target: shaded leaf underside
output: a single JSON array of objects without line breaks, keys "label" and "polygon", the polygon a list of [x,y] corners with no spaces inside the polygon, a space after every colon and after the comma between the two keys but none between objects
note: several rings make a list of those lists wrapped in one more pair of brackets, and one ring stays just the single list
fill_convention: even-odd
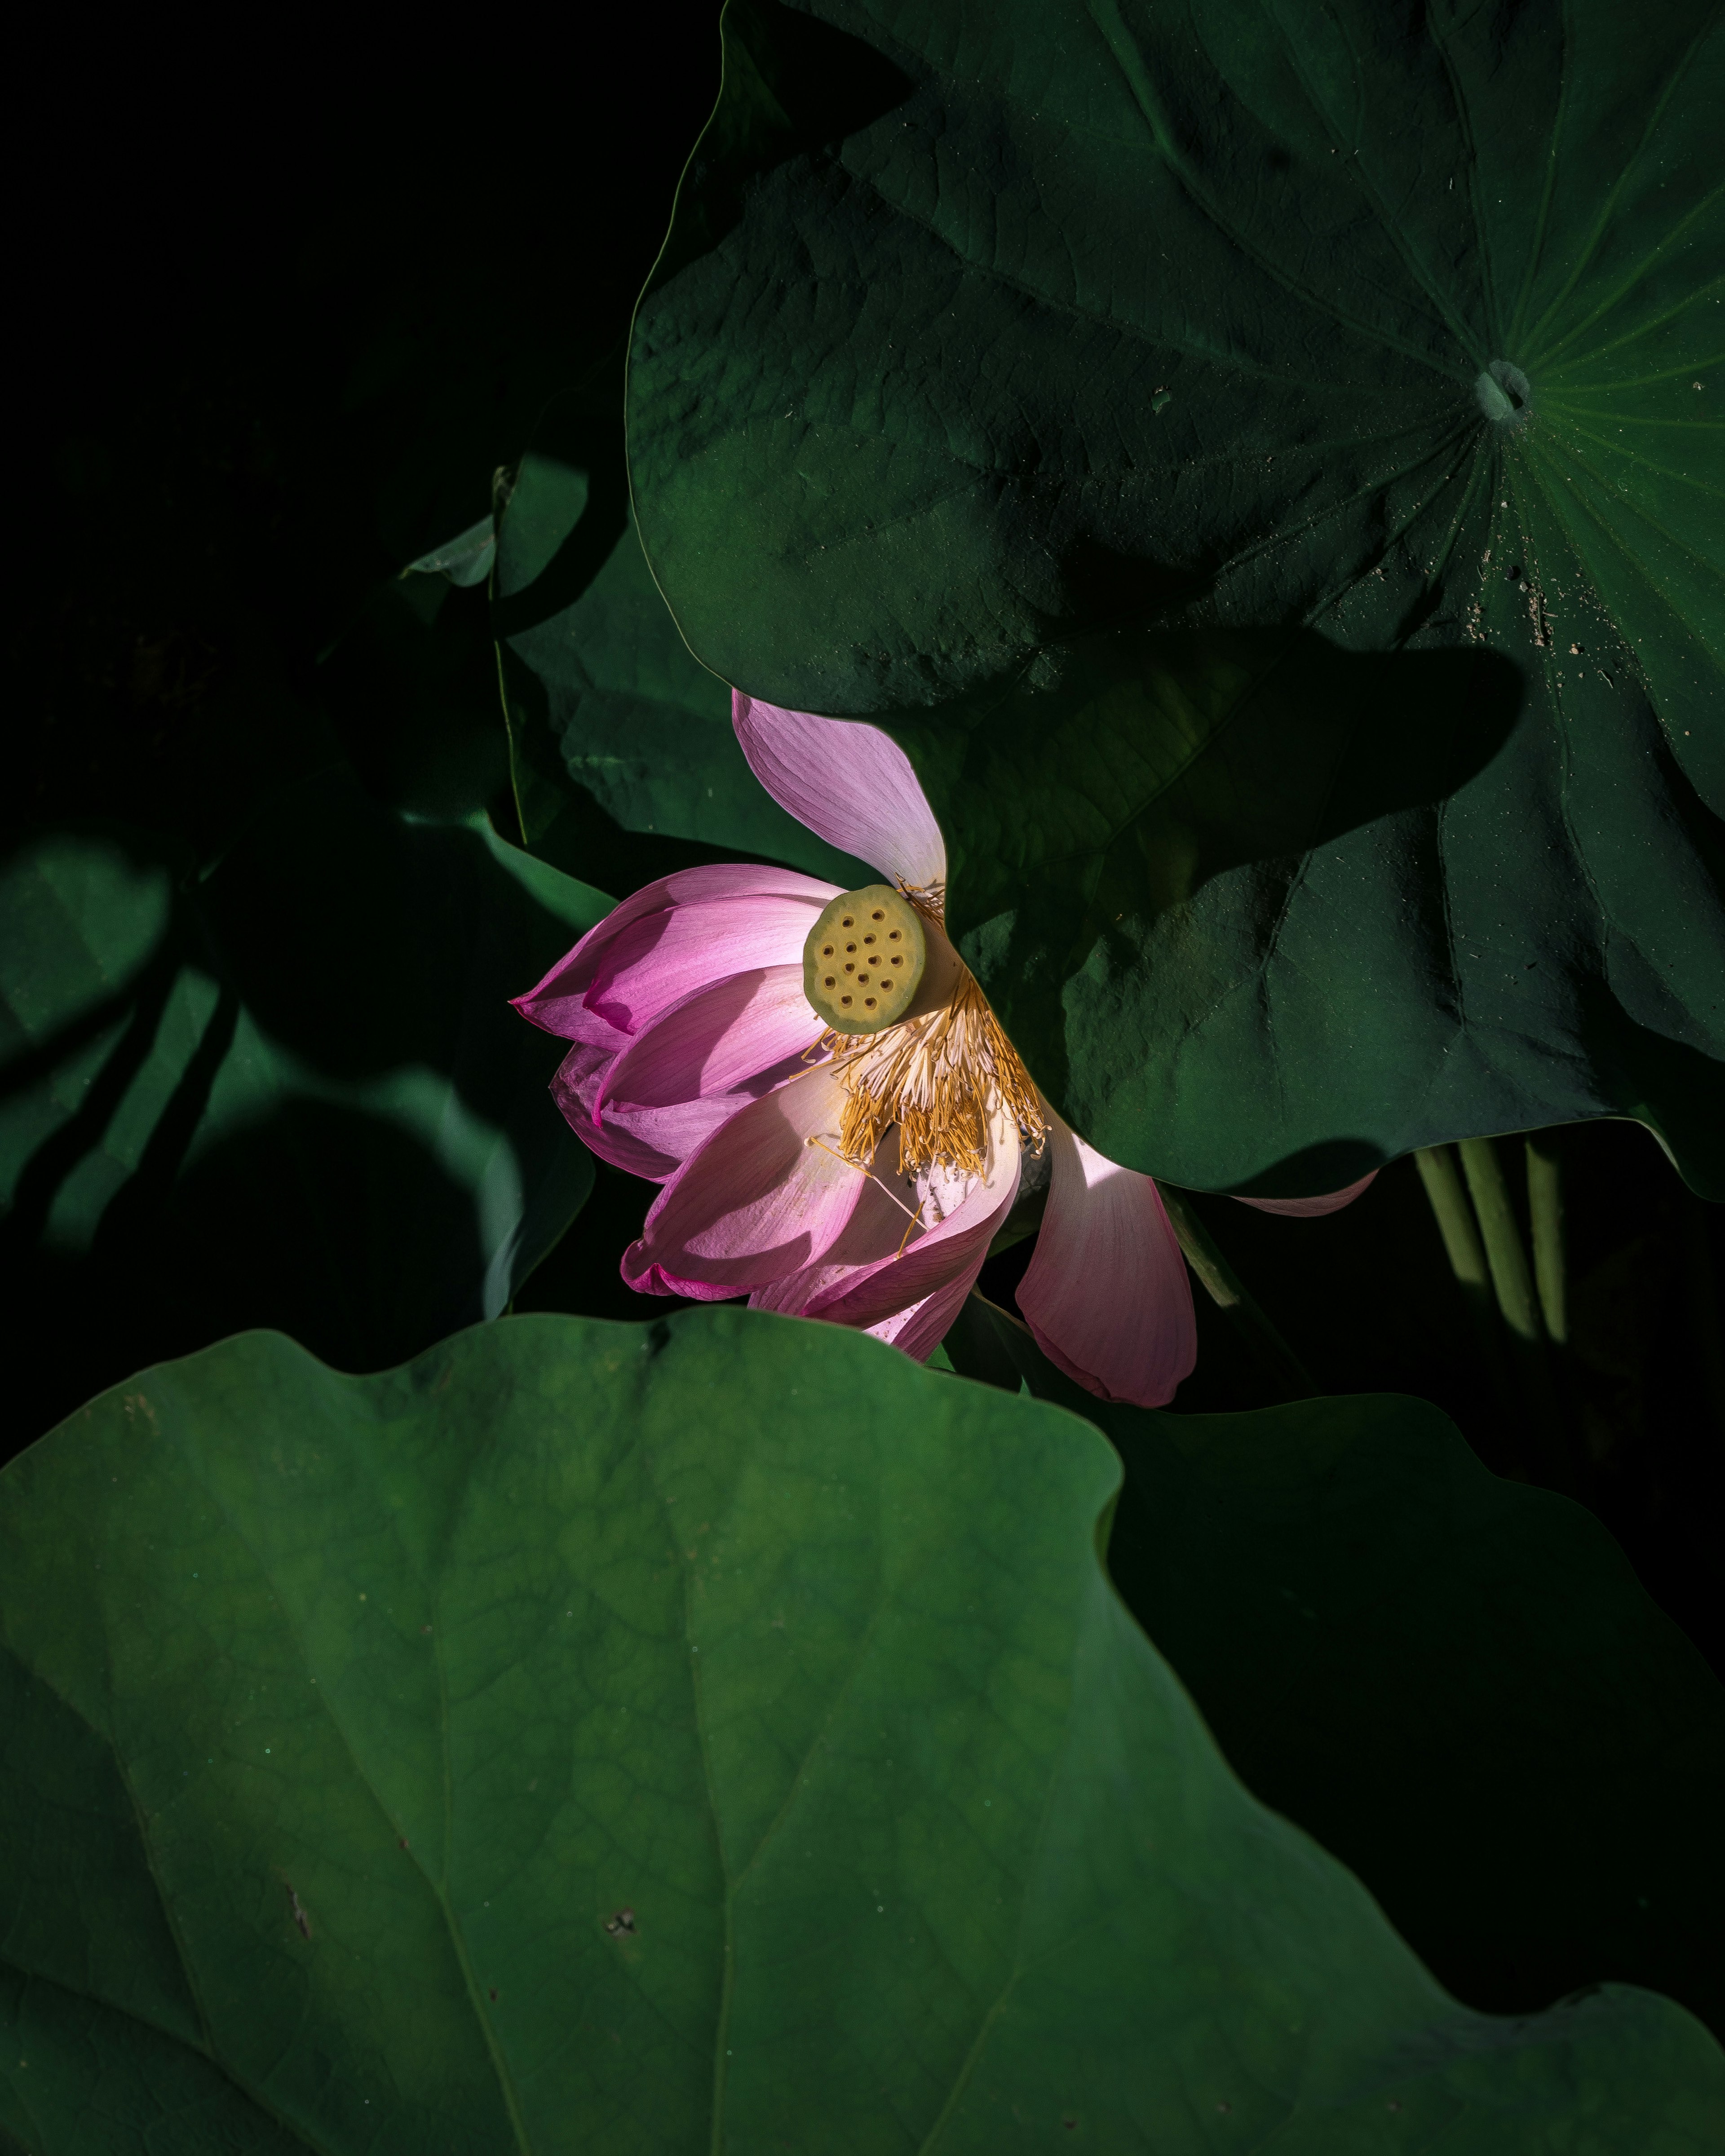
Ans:
[{"label": "shaded leaf underside", "polygon": [[[438,826],[380,812],[339,769],[289,788],[203,878],[168,846],[136,830],[94,828],[31,839],[0,872],[0,1025],[4,1035],[0,1082],[0,1246],[19,1344],[12,1371],[24,1438],[141,1360],[267,1321],[349,1368],[386,1367],[458,1326],[499,1312],[570,1222],[593,1185],[592,1162],[547,1101],[548,1049],[506,1005],[609,906],[608,899],[496,839],[485,824]],[[89,1336],[91,1305],[104,1312],[99,1347]]]}]

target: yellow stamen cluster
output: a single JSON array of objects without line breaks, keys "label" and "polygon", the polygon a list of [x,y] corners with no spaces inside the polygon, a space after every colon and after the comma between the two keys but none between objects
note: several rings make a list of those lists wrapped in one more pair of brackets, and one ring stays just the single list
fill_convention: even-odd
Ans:
[{"label": "yellow stamen cluster", "polygon": [[1014,1122],[1034,1152],[1041,1150],[1046,1125],[1033,1082],[969,970],[956,961],[957,978],[949,1001],[872,1038],[827,1033],[820,1044],[833,1054],[847,1093],[839,1135],[842,1155],[855,1163],[869,1163],[881,1141],[896,1124],[900,1132],[899,1167],[907,1175],[936,1166],[979,1175],[986,1171],[990,1116],[1001,1112]]}]

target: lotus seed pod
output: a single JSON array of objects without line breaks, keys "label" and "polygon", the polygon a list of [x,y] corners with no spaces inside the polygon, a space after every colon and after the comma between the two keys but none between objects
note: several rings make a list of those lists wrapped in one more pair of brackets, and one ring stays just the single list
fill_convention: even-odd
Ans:
[{"label": "lotus seed pod", "polygon": [[808,1002],[830,1029],[849,1035],[872,1035],[901,1021],[908,1011],[927,964],[927,936],[922,916],[906,898],[887,885],[874,885],[840,895],[823,910],[804,944],[804,987]]}]

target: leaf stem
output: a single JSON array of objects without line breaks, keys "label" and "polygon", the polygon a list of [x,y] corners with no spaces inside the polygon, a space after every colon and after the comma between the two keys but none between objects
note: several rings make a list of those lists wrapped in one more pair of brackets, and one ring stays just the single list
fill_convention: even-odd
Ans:
[{"label": "leaf stem", "polygon": [[[1487,1265],[1473,1215],[1448,1147],[1440,1146],[1419,1149],[1414,1156],[1454,1274],[1472,1311],[1476,1314],[1486,1309]],[[1494,1332],[1487,1320],[1486,1332]]]},{"label": "leaf stem", "polygon": [[1318,1389],[1302,1363],[1232,1269],[1183,1194],[1159,1182],[1157,1186],[1188,1265],[1287,1399],[1311,1399]]},{"label": "leaf stem", "polygon": [[1479,1224],[1497,1301],[1512,1336],[1517,1368],[1530,1426],[1543,1457],[1545,1477],[1553,1487],[1574,1494],[1574,1477],[1543,1327],[1535,1297],[1532,1276],[1494,1142],[1488,1137],[1462,1140],[1458,1149]]},{"label": "leaf stem", "polygon": [[1512,1334],[1523,1342],[1538,1342],[1543,1337],[1527,1256],[1492,1140],[1487,1137],[1461,1140],[1459,1151],[1483,1240],[1493,1289],[1502,1313]]},{"label": "leaf stem", "polygon": [[1564,1245],[1563,1190],[1557,1134],[1553,1132],[1529,1132],[1525,1142],[1528,1200],[1532,1237],[1534,1272],[1539,1306],[1547,1336],[1560,1348],[1567,1344],[1567,1288]]},{"label": "leaf stem", "polygon": [[[1515,1389],[1509,1369],[1502,1316],[1491,1286],[1489,1268],[1475,1217],[1450,1146],[1441,1145],[1417,1150],[1414,1158],[1472,1326],[1487,1385],[1506,1422],[1515,1417]],[[1516,1460],[1522,1447],[1506,1431],[1505,1466]]]}]

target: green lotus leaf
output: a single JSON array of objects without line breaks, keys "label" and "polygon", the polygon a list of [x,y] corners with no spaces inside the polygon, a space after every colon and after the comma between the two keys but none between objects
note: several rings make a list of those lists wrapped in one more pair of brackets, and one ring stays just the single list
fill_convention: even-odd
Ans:
[{"label": "green lotus leaf", "polygon": [[523,456],[501,521],[493,608],[517,801],[526,842],[552,859],[593,860],[595,814],[624,832],[699,842],[721,855],[778,861],[852,889],[873,874],[798,823],[766,794],[748,768],[732,727],[730,690],[691,654],[649,572],[627,509],[621,428],[614,416],[558,424],[554,412],[541,432],[554,445]]},{"label": "green lotus leaf", "polygon": [[14,1448],[129,1368],[260,1322],[281,1326],[347,1368],[387,1367],[460,1324],[498,1313],[578,1210],[593,1184],[592,1162],[546,1098],[557,1047],[522,1024],[506,1004],[609,908],[609,899],[495,839],[487,826],[418,824],[378,810],[340,769],[287,790],[203,877],[157,838],[114,828],[52,833],[18,842],[0,870],[0,1246],[13,1330]]},{"label": "green lotus leaf", "polygon": [[631,477],[645,552],[694,653],[724,677],[772,701],[886,725],[909,749],[948,834],[954,928],[1045,1091],[1109,1155],[1191,1187],[1312,1191],[1429,1140],[1629,1113],[1661,1130],[1697,1187],[1724,1196],[1725,920],[1717,816],[1725,808],[1725,372],[1717,116],[1725,94],[1725,33],[1709,0],[1633,13],[1594,0],[1406,9],[1352,0],[1009,0],[982,10],[945,0],[730,0],[721,100],[685,174],[670,239],[634,326],[628,390]]},{"label": "green lotus leaf", "polygon": [[1108,1548],[1110,1572],[1252,1791],[1350,1864],[1434,1974],[1470,2004],[1505,2012],[1530,2009],[1609,1974],[1671,1994],[1725,2035],[1725,1879],[1717,1857],[1717,1815],[1725,1795],[1725,1691],[1696,1647],[1653,1603],[1599,1521],[1565,1498],[1491,1475],[1440,1410],[1403,1395],[1318,1399],[1252,1413],[1185,1415],[1100,1403],[1070,1383],[1011,1321],[973,1296],[946,1345],[965,1373],[1065,1405],[1098,1424],[1123,1457],[1127,1477]]},{"label": "green lotus leaf", "polygon": [[200,2132],[213,2147],[410,2156],[501,2151],[1084,2147],[1198,2156],[1228,2141],[1323,2154],[1450,2139],[1473,2152],[1704,2150],[1725,2127],[1725,2054],[1679,2005],[1621,1985],[1515,2020],[1460,2007],[1425,1973],[1353,1876],[1237,1783],[1183,1689],[1114,1594],[1097,1557],[1119,1465],[1095,1430],[1060,1409],[922,1370],[864,1337],[722,1308],[643,1328],[539,1316],[475,1328],[387,1376],[341,1377],[278,1335],[251,1334],[135,1378],[78,1414],[0,1476],[5,1714],[0,2121],[35,2156],[140,2146]]}]

